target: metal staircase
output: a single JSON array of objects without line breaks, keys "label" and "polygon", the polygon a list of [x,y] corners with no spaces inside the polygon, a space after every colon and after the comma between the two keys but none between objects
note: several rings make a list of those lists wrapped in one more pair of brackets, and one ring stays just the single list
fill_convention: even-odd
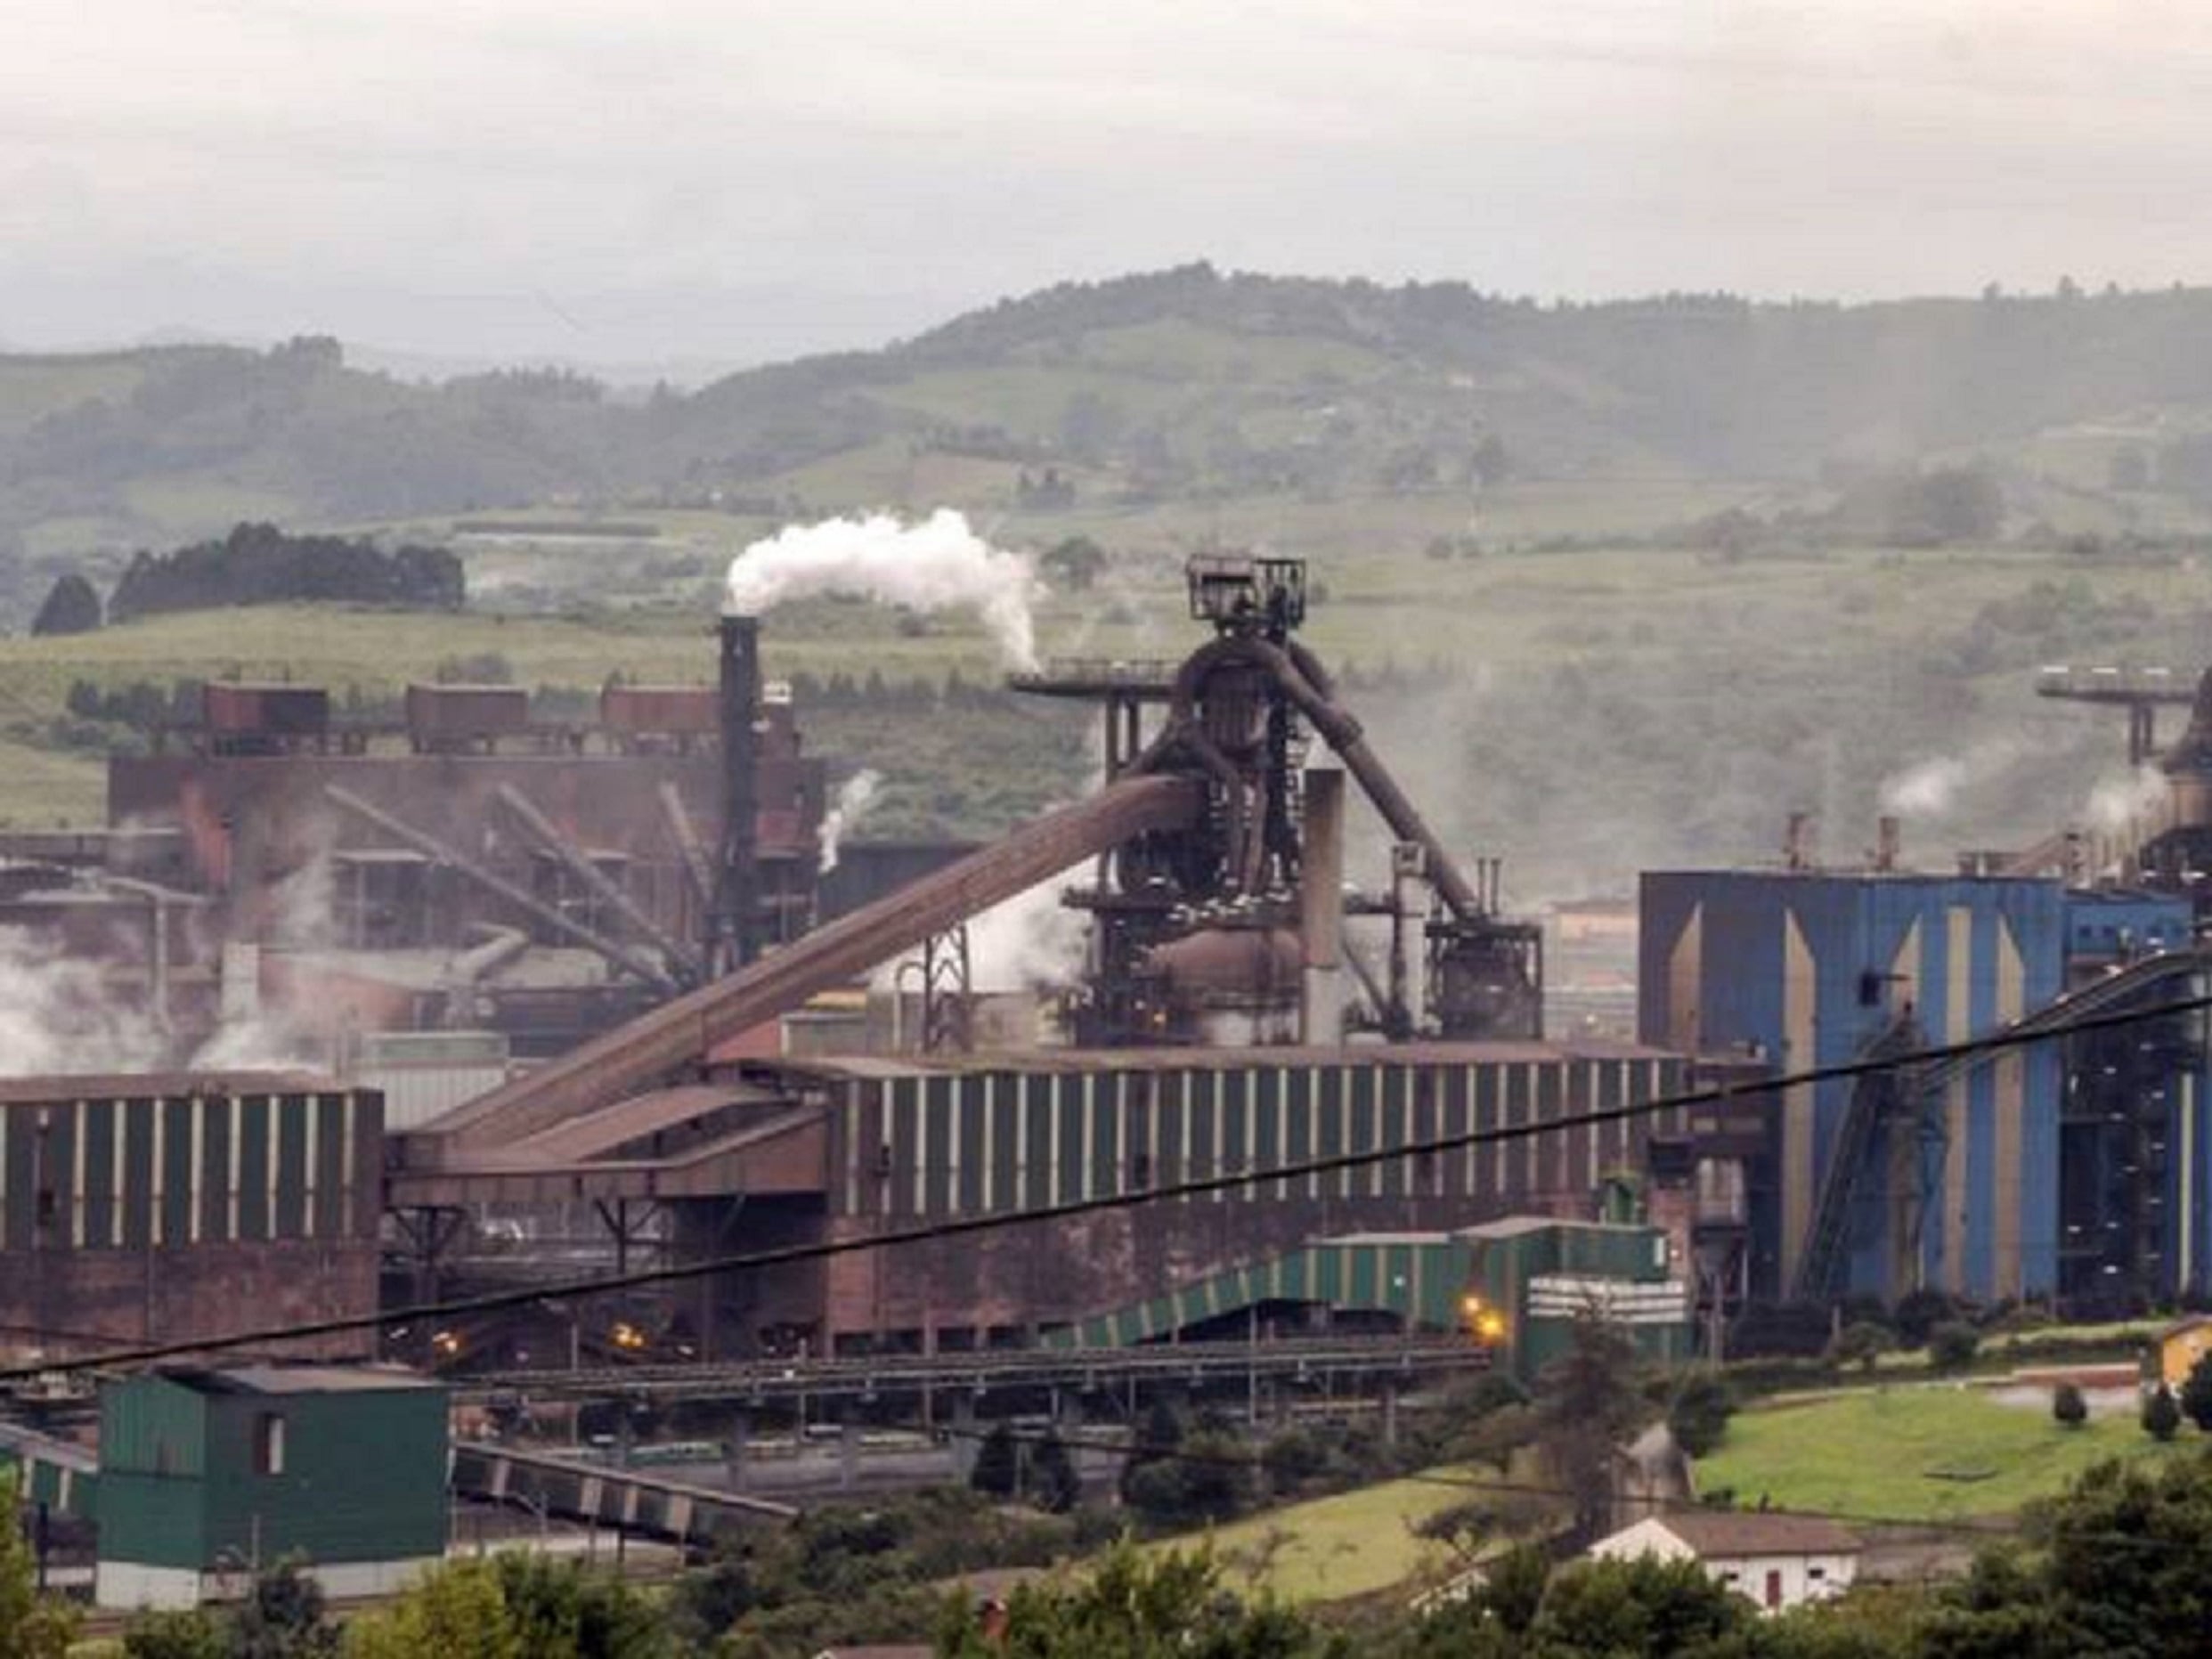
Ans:
[{"label": "metal staircase", "polygon": [[[1931,1167],[1922,1158],[1923,1185],[1939,1180],[1948,1150],[1936,1111],[1948,1087],[2014,1049],[1989,1048],[1926,1064],[1867,1073],[1856,1080],[1844,1121],[1830,1155],[1791,1291],[1797,1299],[1827,1300],[1841,1293],[1850,1218],[1861,1201],[1882,1186],[1870,1184],[1870,1167],[1885,1122],[1893,1133],[1912,1132],[1923,1145],[1933,1143],[1938,1155]],[[2212,969],[2212,953],[2196,947],[2150,955],[2095,982],[2057,998],[2000,1030],[2021,1037],[2061,1030],[2075,1021],[2114,1011],[2149,989]],[[1926,1046],[1926,1038],[1908,1011],[1896,1015],[1863,1049],[1858,1058],[1871,1060],[1903,1055]]]},{"label": "metal staircase", "polygon": [[[1795,1299],[1825,1300],[1840,1292],[1850,1216],[1865,1194],[1868,1173],[1883,1127],[1901,1128],[1927,1093],[1914,1074],[1917,1069],[1908,1066],[1865,1073],[1855,1079],[1843,1125],[1832,1148],[1793,1287]],[[1899,1012],[1860,1050],[1859,1060],[1884,1060],[1909,1054],[1926,1046],[1925,1037],[1910,1010]]]}]

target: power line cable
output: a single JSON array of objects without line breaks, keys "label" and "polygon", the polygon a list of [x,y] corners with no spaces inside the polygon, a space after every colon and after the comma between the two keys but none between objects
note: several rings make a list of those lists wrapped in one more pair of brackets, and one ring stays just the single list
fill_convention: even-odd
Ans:
[{"label": "power line cable", "polygon": [[1726,1082],[1643,1101],[1530,1122],[1441,1135],[1018,1210],[947,1218],[861,1236],[819,1240],[575,1281],[411,1305],[391,1310],[247,1329],[212,1337],[139,1345],[52,1363],[0,1369],[0,1383],[316,1338],[388,1326],[499,1311],[545,1300],[574,1300],[625,1289],[818,1261],[862,1251],[915,1245],[1289,1181],[1484,1145],[1557,1134],[1584,1126],[1629,1121],[1665,1112],[1999,1053],[2091,1031],[2117,1029],[2212,1009],[2210,995],[2028,1028],[2011,1028],[1985,1037],[1881,1057],[1862,1058],[1767,1078]]}]

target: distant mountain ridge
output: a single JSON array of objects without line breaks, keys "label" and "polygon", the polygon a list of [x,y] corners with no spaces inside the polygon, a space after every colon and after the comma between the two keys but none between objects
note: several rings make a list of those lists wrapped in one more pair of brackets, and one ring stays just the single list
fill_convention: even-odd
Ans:
[{"label": "distant mountain ridge", "polygon": [[422,385],[351,367],[335,341],[300,339],[264,351],[196,344],[81,355],[0,355],[0,551],[15,541],[159,543],[255,516],[305,525],[393,520],[543,503],[644,505],[736,500],[835,508],[841,459],[865,454],[954,454],[1096,495],[1159,502],[1289,491],[1308,497],[1483,485],[1497,476],[1813,479],[1826,468],[2016,444],[2052,429],[2117,419],[2152,447],[2212,430],[2212,289],[1915,300],[1849,305],[1681,294],[1582,305],[1506,299],[1455,282],[1404,285],[1234,274],[1196,264],[1009,298],[879,350],[815,356],[728,376],[694,391],[620,400],[588,378],[560,370],[499,371]]}]

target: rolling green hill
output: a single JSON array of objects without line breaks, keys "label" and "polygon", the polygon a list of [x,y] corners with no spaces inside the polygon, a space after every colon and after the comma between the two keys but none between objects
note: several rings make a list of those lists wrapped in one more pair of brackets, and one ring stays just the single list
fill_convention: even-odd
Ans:
[{"label": "rolling green hill", "polygon": [[[1919,854],[2038,839],[2111,776],[2110,724],[2029,695],[2038,663],[2126,659],[2196,666],[2212,613],[2212,289],[1826,306],[1686,296],[1601,305],[1541,305],[1469,289],[1224,275],[1199,266],[1049,290],[983,309],[905,343],[739,373],[691,393],[626,396],[563,372],[492,374],[421,385],[355,369],[329,340],[257,351],[197,346],[77,357],[0,357],[0,627],[22,627],[58,569],[82,569],[110,589],[131,553],[222,533],[241,517],[453,545],[467,564],[468,609],[432,622],[347,612],[214,612],[0,652],[0,731],[18,780],[0,815],[33,822],[94,812],[102,732],[65,718],[71,685],[158,685],[250,663],[377,695],[451,658],[500,654],[521,681],[585,691],[704,626],[729,554],[781,520],[864,506],[966,508],[996,540],[1035,546],[1089,534],[1112,556],[1095,587],[1056,595],[1041,621],[1047,649],[1167,655],[1188,645],[1176,565],[1192,547],[1262,545],[1313,559],[1315,647],[1361,671],[1354,697],[1389,752],[1419,771],[1426,806],[1463,847],[1509,850],[1525,891],[1619,890],[1641,865],[1759,854],[1792,807],[1821,810],[1841,855],[1869,831],[1883,780],[1939,761],[1964,778],[1955,804],[1912,830]],[[1027,712],[823,704],[809,728],[825,748],[888,772],[887,825],[985,834],[1079,784],[1088,755]],[[987,680],[995,664],[967,622],[814,602],[778,611],[769,633],[779,671]],[[1885,479],[1976,480],[1994,500],[1967,533],[1917,541],[1883,504]]]},{"label": "rolling green hill", "polygon": [[197,346],[76,357],[0,357],[0,551],[80,557],[217,533],[241,517],[274,518],[294,528],[376,524],[538,504],[580,510],[692,507],[769,517],[865,505],[960,505],[1030,518],[1168,516],[1184,528],[1264,502],[1272,524],[1367,504],[1397,504],[1428,535],[1457,525],[1504,480],[1646,494],[1639,533],[1713,510],[1712,499],[1793,499],[1854,467],[1986,454],[2005,468],[2008,500],[2021,516],[2103,527],[2200,528],[2212,469],[2212,290],[1915,301],[1881,305],[1756,304],[1719,294],[1574,306],[1486,296],[1460,283],[1406,286],[1224,274],[1201,264],[1012,298],[881,351],[826,355],[735,375],[693,393],[626,399],[570,373],[518,371],[419,385],[348,367],[336,342],[302,339],[266,352]]}]

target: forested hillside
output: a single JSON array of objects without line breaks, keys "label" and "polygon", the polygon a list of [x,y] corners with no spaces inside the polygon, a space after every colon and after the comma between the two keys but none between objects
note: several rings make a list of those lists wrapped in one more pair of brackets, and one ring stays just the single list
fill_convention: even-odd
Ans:
[{"label": "forested hillside", "polygon": [[304,339],[265,352],[195,346],[85,357],[0,358],[0,550],[82,554],[207,535],[245,517],[305,525],[359,525],[533,504],[721,507],[765,516],[919,493],[985,496],[1012,508],[1151,505],[1278,495],[1305,501],[1481,490],[1501,480],[1723,479],[1808,486],[1863,468],[1980,453],[2068,488],[2212,497],[2212,290],[1924,300],[1864,306],[1757,304],[1714,294],[1579,306],[1493,297],[1459,283],[1406,287],[1224,274],[1200,265],[1008,299],[885,350],[816,358],[736,375],[693,393],[622,396],[573,373],[524,371],[418,385],[348,368],[336,342]]}]

